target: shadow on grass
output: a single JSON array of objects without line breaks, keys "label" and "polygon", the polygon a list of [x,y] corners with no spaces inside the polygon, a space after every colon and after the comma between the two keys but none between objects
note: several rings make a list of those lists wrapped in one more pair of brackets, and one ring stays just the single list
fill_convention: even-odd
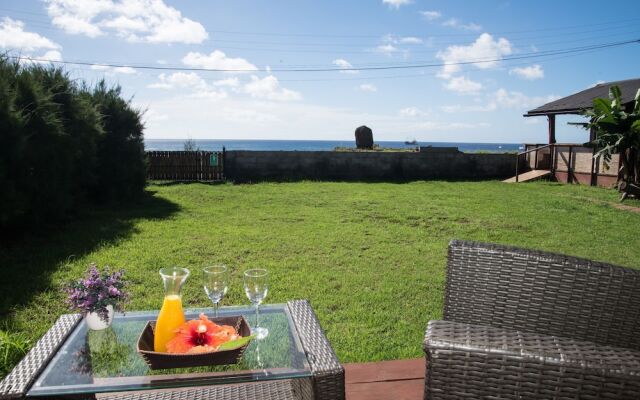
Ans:
[{"label": "shadow on grass", "polygon": [[432,178],[398,179],[354,179],[340,179],[326,178],[326,179],[303,177],[290,177],[286,178],[274,178],[252,179],[240,179],[230,180],[226,182],[235,185],[248,185],[264,183],[296,183],[300,182],[319,183],[347,183],[370,184],[379,184],[381,183],[403,185],[418,182],[475,182],[498,181],[508,178],[479,178],[475,179],[469,178],[461,178],[457,179],[451,178],[442,178],[436,177]]},{"label": "shadow on grass", "polygon": [[113,243],[126,238],[135,233],[135,221],[141,219],[153,220],[167,218],[179,211],[181,207],[170,201],[154,196],[154,192],[147,190],[142,198],[135,202],[105,207],[94,207],[81,210],[75,220],[57,229],[48,229],[42,232],[32,232],[3,243],[0,247],[0,266],[3,272],[3,277],[0,281],[0,321],[8,321],[13,310],[29,303],[36,294],[49,288],[51,274],[67,260],[84,256],[99,247]]},{"label": "shadow on grass", "polygon": [[165,187],[166,186],[192,185],[198,184],[209,185],[224,185],[227,181],[149,181],[149,183],[155,186]]}]

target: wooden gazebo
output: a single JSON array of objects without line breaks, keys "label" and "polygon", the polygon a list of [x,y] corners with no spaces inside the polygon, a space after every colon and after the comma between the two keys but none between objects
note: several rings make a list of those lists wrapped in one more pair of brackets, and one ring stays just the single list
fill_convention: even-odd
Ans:
[{"label": "wooden gazebo", "polygon": [[[631,108],[636,93],[640,85],[640,79],[629,79],[598,84],[593,87],[543,105],[527,112],[524,117],[546,116],[548,121],[548,144],[526,144],[524,151],[521,155],[525,158],[525,168],[521,168],[522,160],[520,160],[515,177],[509,181],[524,181],[545,176],[551,176],[560,182],[606,186],[611,186],[615,184],[618,176],[619,162],[619,156],[614,156],[607,170],[600,160],[594,159],[595,148],[584,146],[584,143],[556,143],[556,115],[578,115],[591,107],[595,98],[608,98],[611,85],[620,87],[622,95],[622,103]],[[593,140],[593,133],[591,133],[588,141]]]}]

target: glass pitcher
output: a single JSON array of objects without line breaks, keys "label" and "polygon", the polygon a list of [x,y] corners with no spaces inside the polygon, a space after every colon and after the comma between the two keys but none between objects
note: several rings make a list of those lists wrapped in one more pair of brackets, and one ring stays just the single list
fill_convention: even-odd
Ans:
[{"label": "glass pitcher", "polygon": [[154,334],[154,350],[157,352],[166,352],[166,343],[174,338],[176,329],[180,326],[185,323],[185,319],[181,299],[181,288],[190,273],[189,269],[177,267],[160,268],[159,272],[162,278],[164,286],[164,297],[163,304],[156,323]]}]

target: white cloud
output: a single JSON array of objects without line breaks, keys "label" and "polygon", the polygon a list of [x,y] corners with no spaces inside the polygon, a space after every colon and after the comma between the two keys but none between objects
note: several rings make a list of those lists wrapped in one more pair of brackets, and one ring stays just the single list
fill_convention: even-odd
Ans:
[{"label": "white cloud", "polygon": [[45,37],[33,32],[28,32],[24,30],[24,23],[21,21],[15,20],[5,16],[0,23],[0,48],[11,50],[18,50],[22,52],[30,52],[43,49],[53,50],[57,50],[61,48],[61,46]]},{"label": "white cloud", "polygon": [[223,90],[219,90],[214,83],[214,85],[210,85],[199,75],[194,72],[187,73],[183,72],[176,72],[168,75],[164,73],[158,74],[159,81],[149,85],[146,87],[153,89],[158,89],[173,90],[180,89],[188,91],[191,97],[208,98],[216,100],[227,98],[227,92]]},{"label": "white cloud", "polygon": [[46,60],[45,62],[52,61],[62,61],[62,53],[56,50],[50,50],[46,52],[40,57],[37,57]]},{"label": "white cloud", "polygon": [[370,92],[375,92],[377,91],[377,87],[375,85],[366,83],[367,84],[362,84],[358,87],[361,91]]},{"label": "white cloud", "polygon": [[475,94],[482,89],[482,84],[479,83],[462,76],[456,77],[451,77],[448,81],[444,86],[446,89],[462,94]]},{"label": "white cloud", "polygon": [[209,55],[197,52],[190,52],[181,60],[184,64],[189,66],[217,70],[235,70],[228,72],[238,73],[242,73],[259,70],[258,68],[243,58],[235,58],[227,57],[223,51],[216,50],[209,54]]},{"label": "white cloud", "polygon": [[262,79],[254,75],[251,76],[251,81],[245,84],[242,89],[242,92],[246,93],[255,98],[262,99],[280,101],[294,101],[299,100],[303,97],[298,92],[281,87],[277,78],[273,75],[269,75],[263,78]]},{"label": "white cloud", "polygon": [[399,39],[399,42],[405,44],[419,44],[423,43],[423,40],[419,38],[415,37],[403,37]]},{"label": "white cloud", "polygon": [[420,110],[420,109],[414,106],[409,107],[405,108],[399,110],[398,114],[402,117],[414,117],[425,116],[429,114],[428,112]]},{"label": "white cloud", "polygon": [[382,0],[382,3],[385,4],[389,5],[390,8],[394,8],[397,9],[401,6],[406,5],[413,3],[413,0]]},{"label": "white cloud", "polygon": [[61,52],[54,50],[50,50],[41,55],[23,55],[24,58],[19,58],[19,63],[24,65],[31,64],[37,64],[46,65],[58,61],[63,61]]},{"label": "white cloud", "polygon": [[187,73],[181,72],[176,72],[169,75],[162,73],[158,75],[159,82],[148,85],[149,88],[162,89],[190,88],[192,89],[203,90],[207,88],[206,82],[199,75],[194,72]]},{"label": "white cloud", "polygon": [[[473,22],[469,23],[464,23],[457,18],[449,18],[440,23],[442,26],[460,29],[471,31],[478,31],[482,29],[482,26]],[[441,12],[437,11],[421,11],[420,13],[424,19],[429,22],[433,22],[442,18],[443,16]]]},{"label": "white cloud", "polygon": [[[440,109],[446,113],[486,112],[491,112],[500,109],[525,109],[539,106],[558,99],[560,97],[555,95],[539,96],[528,96],[520,92],[514,91],[510,91],[502,88],[492,93],[488,94],[482,98],[475,98],[477,104],[469,105],[462,105],[458,104],[441,106]],[[529,123],[537,123],[535,122],[526,122]]]},{"label": "white cloud", "polygon": [[213,82],[213,86],[222,87],[226,86],[227,87],[238,87],[239,85],[239,79],[236,77],[231,77],[226,79],[218,80]]},{"label": "white cloud", "polygon": [[111,67],[105,66],[107,65],[94,64],[90,66],[91,71],[92,70],[107,70]]},{"label": "white cloud", "polygon": [[92,38],[110,33],[113,33],[131,42],[166,43],[178,43],[193,44],[202,43],[209,35],[201,24],[183,16],[180,11],[165,4],[163,0],[45,0],[48,13],[53,24],[71,34],[82,34]]},{"label": "white cloud", "polygon": [[161,114],[156,111],[152,109],[147,109],[143,116],[144,121],[145,125],[149,122],[154,122],[165,121],[169,119],[168,115],[164,114]]},{"label": "white cloud", "polygon": [[232,107],[223,107],[222,110],[225,115],[225,119],[228,121],[232,121],[238,123],[249,121],[256,123],[274,123],[281,122],[281,120],[278,116],[268,112],[258,111],[260,110],[242,108]]},{"label": "white cloud", "polygon": [[399,54],[406,58],[409,56],[410,52],[408,49],[401,48],[397,46],[401,44],[410,45],[422,43],[422,39],[415,37],[401,37],[390,34],[382,36],[381,40],[382,44],[379,45],[371,50],[372,52],[382,54],[389,57],[393,56],[395,54]]},{"label": "white cloud", "polygon": [[433,21],[442,17],[442,14],[438,11],[420,11],[420,14],[428,21]]},{"label": "white cloud", "polygon": [[444,112],[448,113],[471,112],[485,112],[496,111],[497,107],[496,103],[492,102],[485,102],[485,104],[465,106],[459,105],[460,104],[441,106],[440,109]]},{"label": "white cloud", "polygon": [[540,65],[536,64],[531,66],[523,67],[516,67],[509,70],[509,74],[512,75],[514,74],[524,79],[531,80],[541,79],[544,78],[544,71]]},{"label": "white cloud", "polygon": [[158,75],[158,81],[147,86],[148,88],[155,89],[174,90],[179,89],[186,90],[189,96],[202,98],[221,99],[227,98],[228,94],[223,88],[231,88],[233,92],[241,94],[247,94],[252,97],[257,99],[278,101],[282,102],[299,100],[303,97],[297,92],[281,87],[279,81],[275,76],[271,75],[262,78],[252,75],[250,80],[242,85],[239,79],[235,77],[214,81],[210,83],[206,81],[198,74],[194,72],[177,72],[170,74],[162,73]]},{"label": "white cloud", "polygon": [[441,106],[440,108],[443,112],[448,113],[453,113],[461,111],[463,107],[460,105],[447,105],[445,106]]},{"label": "white cloud", "polygon": [[360,72],[356,70],[352,70],[353,66],[351,63],[344,59],[334,59],[333,64],[337,66],[342,70],[339,72],[344,73],[355,74]]},{"label": "white cloud", "polygon": [[401,50],[391,44],[386,44],[384,45],[380,45],[376,47],[374,51],[383,54],[388,55],[392,55],[392,54],[400,51]]},{"label": "white cloud", "polygon": [[[456,45],[447,47],[446,51],[440,51],[435,55],[445,63],[439,75],[444,78],[449,78],[462,68],[455,63],[463,63],[474,62],[474,66],[481,69],[485,69],[494,68],[499,65],[499,60],[504,56],[512,53],[512,48],[511,44],[507,39],[503,38],[496,40],[489,33],[483,33],[472,44],[465,46]],[[476,62],[475,61],[489,60],[484,62]]]},{"label": "white cloud", "polygon": [[389,44],[420,44],[424,41],[420,38],[412,36],[404,37],[399,37],[395,35],[387,34],[382,37],[382,42]]},{"label": "white cloud", "polygon": [[500,88],[492,96],[494,102],[499,106],[506,108],[511,108],[522,109],[540,106],[549,102],[559,99],[560,97],[555,95],[541,96],[528,96],[520,92],[514,91],[507,91],[506,89]]},{"label": "white cloud", "polygon": [[[62,61],[61,46],[47,38],[33,32],[24,31],[25,24],[21,21],[15,20],[5,16],[0,22],[0,48],[21,57],[18,61],[22,64],[46,64],[57,61]],[[46,50],[43,54],[35,54],[32,52]]]},{"label": "white cloud", "polygon": [[137,72],[137,70],[131,67],[125,66],[123,67],[117,67],[113,68],[113,72],[115,73],[126,74],[136,74]]},{"label": "white cloud", "polygon": [[492,125],[490,123],[482,122],[477,123],[455,122],[424,121],[415,124],[410,127],[415,130],[430,131],[439,131],[466,130],[473,129],[490,127]]},{"label": "white cloud", "polygon": [[[175,133],[184,131],[185,123],[189,126],[188,135],[195,139],[225,138],[244,139],[300,139],[300,127],[304,127],[304,139],[340,140],[353,140],[353,131],[358,125],[366,124],[374,130],[377,140],[402,140],[407,137],[415,138],[420,141],[477,141],[495,131],[490,125],[491,121],[475,120],[470,115],[456,115],[450,120],[430,120],[425,117],[408,118],[399,115],[397,108],[387,114],[383,112],[368,113],[356,108],[343,108],[332,106],[323,106],[302,101],[298,102],[288,102],[266,101],[259,99],[229,97],[221,100],[214,100],[189,96],[176,97],[173,93],[171,96],[157,97],[146,103],[141,103],[138,95],[135,105],[151,110],[158,115],[165,115],[169,118],[159,121],[150,121],[146,131],[146,138],[179,138]],[[495,137],[497,141],[509,141],[507,139]],[[509,131],[509,139],[513,133]],[[332,128],[327,131],[327,125]]]},{"label": "white cloud", "polygon": [[482,29],[482,26],[479,25],[474,23],[466,23],[466,24],[460,21],[459,19],[455,18],[450,18],[448,19],[442,23],[442,26],[457,28],[470,31],[478,31]]},{"label": "white cloud", "polygon": [[104,65],[96,64],[90,65],[90,69],[97,71],[104,71],[105,74],[108,75],[122,74],[129,75],[137,74],[139,72],[134,68],[126,66],[120,67],[112,67]]}]

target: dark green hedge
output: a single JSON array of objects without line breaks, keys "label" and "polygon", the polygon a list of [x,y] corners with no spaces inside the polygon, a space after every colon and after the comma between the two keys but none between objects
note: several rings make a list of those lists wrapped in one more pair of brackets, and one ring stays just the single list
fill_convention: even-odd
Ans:
[{"label": "dark green hedge", "polygon": [[108,87],[103,80],[93,88],[73,80],[62,69],[39,65],[21,65],[0,56],[0,227],[41,225],[66,219],[80,205],[127,200],[142,195],[146,176],[144,155],[142,113],[123,98],[119,87]]}]

